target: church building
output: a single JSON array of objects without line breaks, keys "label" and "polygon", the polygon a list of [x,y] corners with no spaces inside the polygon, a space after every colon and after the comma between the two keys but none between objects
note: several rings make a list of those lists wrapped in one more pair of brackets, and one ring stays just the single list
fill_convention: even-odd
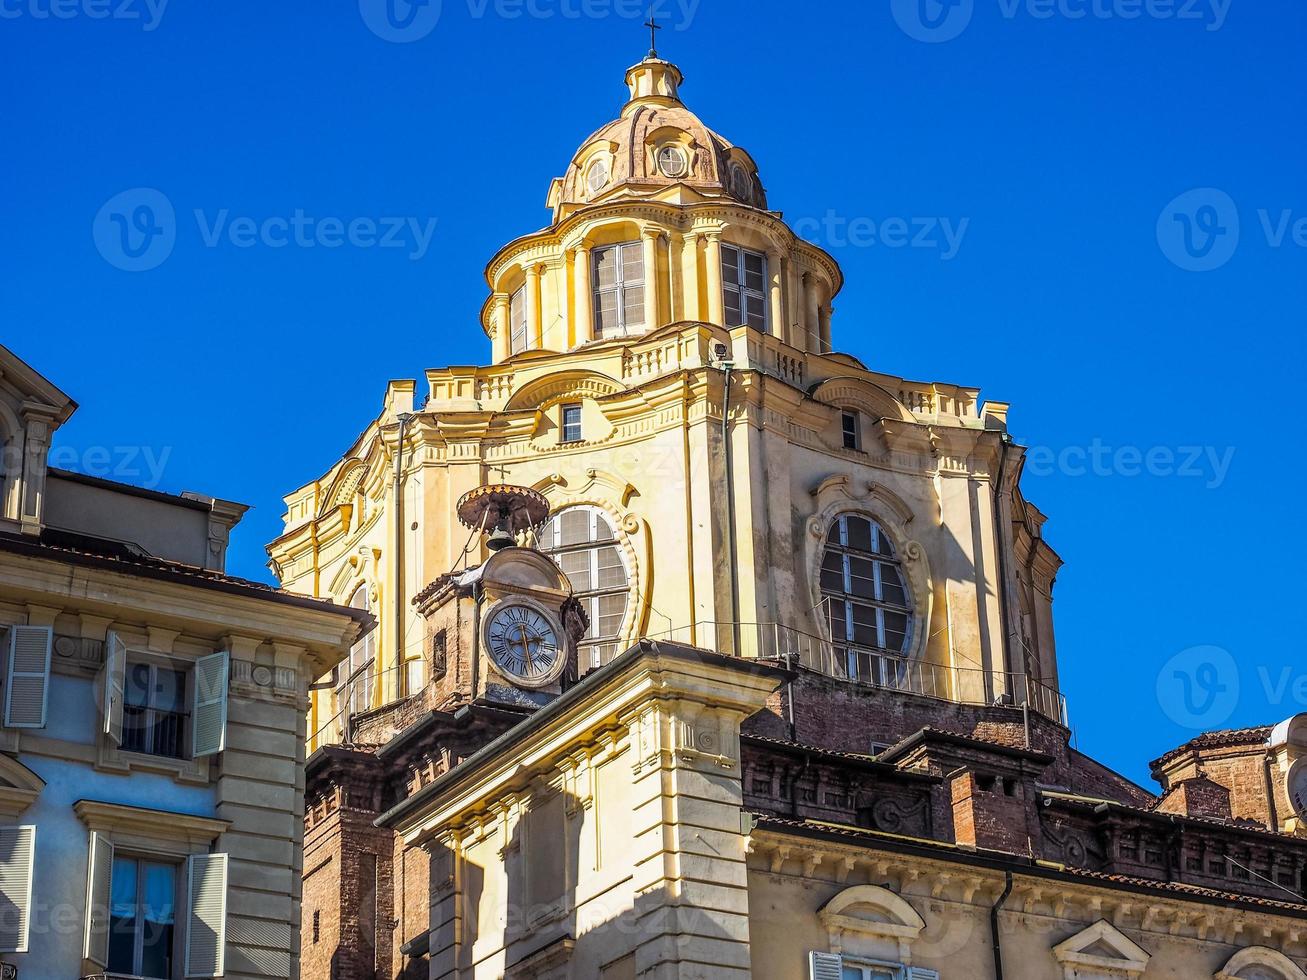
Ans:
[{"label": "church building", "polygon": [[703,123],[681,100],[682,71],[653,52],[625,73],[629,95],[619,117],[587,136],[548,189],[549,225],[511,241],[489,260],[481,327],[489,341],[489,364],[430,368],[424,382],[391,381],[379,414],[328,471],[286,497],[285,531],[268,549],[284,588],[369,612],[379,624],[314,691],[309,721],[301,967],[305,980],[496,978],[919,980],[1160,977],[1307,980],[1307,840],[1299,834],[1307,724],[1204,735],[1153,764],[1160,790],[1145,790],[1072,748],[1055,647],[1053,587],[1061,562],[1021,485],[1024,451],[1007,432],[1008,404],[979,399],[979,388],[893,377],[842,351],[835,305],[844,277],[832,255],[795,235],[768,197],[757,160]]}]

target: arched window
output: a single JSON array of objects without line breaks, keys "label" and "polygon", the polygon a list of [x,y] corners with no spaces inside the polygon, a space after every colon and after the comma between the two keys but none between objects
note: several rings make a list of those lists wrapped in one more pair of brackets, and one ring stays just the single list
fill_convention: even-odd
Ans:
[{"label": "arched window", "polygon": [[616,654],[628,603],[629,575],[614,529],[607,516],[599,507],[577,506],[562,510],[553,516],[540,533],[539,544],[541,550],[552,557],[569,579],[590,620],[589,630],[580,645],[579,669],[584,672],[611,660]]},{"label": "arched window", "polygon": [[907,584],[892,541],[877,523],[856,513],[838,516],[829,529],[820,574],[820,585],[835,651],[835,661],[852,677],[885,684],[902,671],[894,658],[903,656],[912,638],[913,621]]},{"label": "arched window", "polygon": [[[337,667],[337,712],[343,712],[347,706],[351,715],[370,710],[376,667],[376,629],[374,628],[356,642],[351,648],[348,662]],[[362,585],[353,594],[348,604],[351,609],[370,610],[370,600],[367,585]]]},{"label": "arched window", "polygon": [[1216,980],[1303,980],[1307,975],[1292,961],[1282,953],[1265,947],[1247,947],[1237,952],[1216,976]]}]

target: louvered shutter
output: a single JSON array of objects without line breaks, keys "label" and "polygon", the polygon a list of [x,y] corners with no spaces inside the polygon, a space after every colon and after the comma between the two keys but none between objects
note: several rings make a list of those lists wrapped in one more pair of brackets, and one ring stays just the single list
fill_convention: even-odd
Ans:
[{"label": "louvered shutter", "polygon": [[111,879],[114,854],[113,843],[98,832],[92,832],[90,839],[86,919],[85,920],[84,957],[103,968],[108,966],[109,916],[111,893]]},{"label": "louvered shutter", "polygon": [[842,956],[838,954],[826,953],[812,951],[810,955],[810,980],[842,980]]},{"label": "louvered shutter", "polygon": [[190,978],[210,978],[222,976],[225,968],[225,930],[228,856],[224,854],[193,855],[188,860],[188,891],[186,944],[185,951],[185,977]]},{"label": "louvered shutter", "polygon": [[229,656],[226,651],[197,659],[195,670],[195,701],[192,730],[193,740],[193,757],[198,758],[213,755],[223,751],[225,743],[229,665]]},{"label": "louvered shutter", "polygon": [[0,953],[27,953],[32,895],[36,826],[0,827]]},{"label": "louvered shutter", "polygon": [[127,654],[126,644],[117,633],[109,632],[105,646],[105,663],[102,669],[103,693],[103,731],[117,746],[122,744],[125,678]]},{"label": "louvered shutter", "polygon": [[940,980],[940,975],[938,971],[914,967],[908,967],[906,970],[905,980]]},{"label": "louvered shutter", "polygon": [[11,626],[8,631],[4,721],[6,728],[40,729],[45,727],[50,683],[51,650],[53,633],[51,627]]}]

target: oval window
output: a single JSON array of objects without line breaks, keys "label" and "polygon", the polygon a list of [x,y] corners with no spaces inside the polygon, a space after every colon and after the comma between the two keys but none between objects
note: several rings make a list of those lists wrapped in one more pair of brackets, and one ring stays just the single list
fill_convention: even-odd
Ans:
[{"label": "oval window", "polygon": [[590,194],[595,195],[607,185],[609,180],[609,172],[607,163],[603,158],[593,162],[590,166],[587,173],[587,186]]},{"label": "oval window", "polygon": [[662,174],[670,178],[679,178],[685,176],[689,167],[685,152],[681,147],[673,145],[666,145],[659,150],[657,158],[658,166]]}]

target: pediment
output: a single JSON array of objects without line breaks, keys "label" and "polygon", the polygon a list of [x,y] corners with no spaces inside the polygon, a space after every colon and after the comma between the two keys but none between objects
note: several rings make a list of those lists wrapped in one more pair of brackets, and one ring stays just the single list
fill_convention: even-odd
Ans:
[{"label": "pediment", "polygon": [[895,961],[910,962],[912,945],[925,928],[924,919],[907,901],[887,888],[871,885],[863,885],[846,889],[831,898],[817,914],[830,933],[831,949]]},{"label": "pediment", "polygon": [[872,419],[893,419],[905,422],[916,421],[908,410],[897,398],[880,386],[860,378],[843,376],[829,379],[815,386],[810,393],[814,401],[849,409],[855,409]]},{"label": "pediment", "polygon": [[68,419],[78,406],[70,397],[5,347],[0,344],[0,391],[6,395],[12,409],[31,407],[43,408],[56,427]]},{"label": "pediment", "polygon": [[542,377],[525,385],[512,396],[504,407],[504,412],[511,412],[541,409],[560,401],[588,398],[599,399],[625,390],[620,383],[598,372],[586,371],[569,371]]},{"label": "pediment", "polygon": [[1086,979],[1095,978],[1139,977],[1144,972],[1151,957],[1149,953],[1105,920],[1101,920],[1088,928],[1064,941],[1053,948],[1054,957],[1065,967],[1068,975]]},{"label": "pediment", "polygon": [[16,817],[31,805],[44,789],[45,783],[37,774],[9,756],[0,755],[0,817]]}]

